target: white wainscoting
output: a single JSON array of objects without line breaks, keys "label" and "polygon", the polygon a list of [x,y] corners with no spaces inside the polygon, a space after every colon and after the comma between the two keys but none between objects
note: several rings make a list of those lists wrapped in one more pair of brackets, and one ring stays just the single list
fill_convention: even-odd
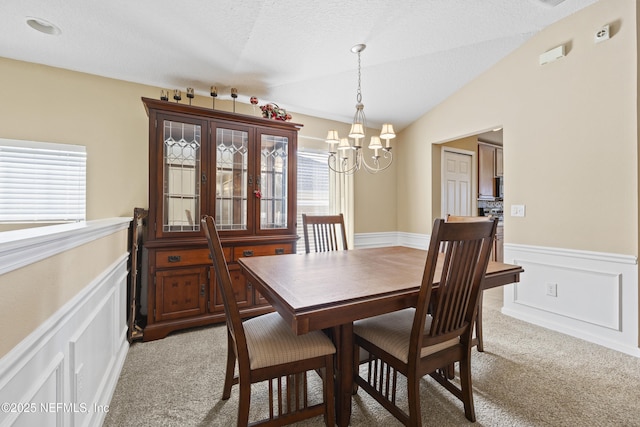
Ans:
[{"label": "white wainscoting", "polygon": [[429,240],[429,236],[423,234],[399,232],[386,232],[382,233],[360,233],[355,235],[355,248],[367,248],[391,246],[403,246],[426,250],[428,248]]},{"label": "white wainscoting", "polygon": [[[127,269],[128,252],[119,258],[66,304],[0,360],[0,404],[4,404],[0,412],[0,427],[17,426],[101,426],[103,422],[129,347],[126,337],[126,309]],[[90,226],[99,236],[128,227],[128,219],[114,221],[101,221]]]},{"label": "white wainscoting", "polygon": [[[505,244],[505,262],[522,266],[525,271],[519,283],[505,286],[503,313],[510,316],[632,355],[640,357],[638,345],[638,274],[637,257],[633,256],[511,244]],[[547,295],[548,286],[556,287],[556,296]]]},{"label": "white wainscoting", "polygon": [[[519,283],[505,286],[503,313],[512,317],[635,356],[640,358],[640,351],[638,343],[639,325],[638,265],[636,256],[510,244],[505,244],[504,262],[523,266],[525,272],[521,275]],[[394,233],[362,233],[355,236],[356,248],[374,247],[398,245],[427,250],[430,235],[398,232]],[[557,293],[555,297],[547,295],[547,284],[556,284]]]},{"label": "white wainscoting", "polygon": [[397,233],[392,232],[379,233],[360,233],[354,235],[354,248],[372,248],[379,247],[394,246],[398,245],[397,240]]}]

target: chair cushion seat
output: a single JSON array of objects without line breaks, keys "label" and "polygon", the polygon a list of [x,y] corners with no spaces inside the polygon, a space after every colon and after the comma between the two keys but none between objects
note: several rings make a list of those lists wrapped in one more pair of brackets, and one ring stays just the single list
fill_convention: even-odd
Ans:
[{"label": "chair cushion seat", "polygon": [[243,321],[250,362],[250,368],[255,369],[308,359],[335,353],[336,349],[331,340],[322,331],[315,331],[301,335],[295,335],[290,327],[278,313],[271,313]]},{"label": "chair cushion seat", "polygon": [[[406,309],[356,321],[354,324],[354,333],[402,361],[407,364],[412,325],[415,313],[415,308]],[[459,338],[452,339],[432,346],[424,347],[421,352],[421,358],[452,346],[458,344]],[[427,315],[425,323],[425,332],[430,330],[432,317]]]}]

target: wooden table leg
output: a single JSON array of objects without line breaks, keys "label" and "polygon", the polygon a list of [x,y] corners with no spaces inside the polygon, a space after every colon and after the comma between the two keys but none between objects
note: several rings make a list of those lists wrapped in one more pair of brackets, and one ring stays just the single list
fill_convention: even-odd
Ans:
[{"label": "wooden table leg", "polygon": [[476,321],[475,328],[476,332],[477,348],[478,351],[482,352],[484,351],[483,344],[483,336],[482,321],[483,299],[483,292],[481,289],[479,298],[478,307],[476,315]]},{"label": "wooden table leg", "polygon": [[353,386],[353,324],[349,323],[340,326],[334,329],[334,338],[337,351],[336,382],[335,381],[336,390],[335,394],[336,412],[336,422],[339,427],[346,427],[349,425],[351,413],[351,402]]}]

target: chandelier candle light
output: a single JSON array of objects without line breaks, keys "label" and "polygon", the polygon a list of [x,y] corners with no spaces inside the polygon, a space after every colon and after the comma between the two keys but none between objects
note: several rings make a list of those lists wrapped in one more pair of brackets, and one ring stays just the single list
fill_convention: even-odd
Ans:
[{"label": "chandelier candle light", "polygon": [[233,100],[233,111],[235,114],[236,110],[236,100],[238,96],[238,93],[237,88],[231,88],[231,96]]},{"label": "chandelier candle light", "polygon": [[212,109],[215,109],[215,100],[218,95],[216,86],[211,86],[210,89],[210,94],[213,100],[212,103]]},{"label": "chandelier candle light", "polygon": [[[350,49],[358,55],[358,81],[356,110],[348,137],[340,138],[336,130],[328,130],[326,141],[329,145],[328,167],[335,172],[350,175],[363,168],[368,172],[375,173],[385,170],[391,165],[393,158],[391,151],[390,139],[395,138],[393,125],[388,123],[383,124],[380,136],[372,136],[368,148],[373,150],[373,165],[369,165],[364,158],[361,141],[365,139],[365,134],[367,126],[361,90],[361,63],[360,54],[366,48],[366,44],[357,44]],[[381,142],[381,138],[387,142],[384,147]],[[350,151],[355,151],[354,156],[349,155]],[[353,138],[353,145],[348,139]]]},{"label": "chandelier candle light", "polygon": [[192,100],[194,97],[194,89],[192,88],[187,88],[187,92],[186,93],[187,97],[189,100],[189,105],[191,105]]}]

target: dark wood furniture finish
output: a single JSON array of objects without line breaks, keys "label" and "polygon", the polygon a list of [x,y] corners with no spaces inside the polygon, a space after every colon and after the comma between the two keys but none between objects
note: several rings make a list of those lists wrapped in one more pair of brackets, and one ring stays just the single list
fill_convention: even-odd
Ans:
[{"label": "dark wood furniture finish", "polygon": [[[332,327],[337,348],[337,363],[336,410],[338,426],[347,426],[350,418],[353,383],[353,322],[360,319],[404,309],[415,305],[420,287],[427,251],[397,246],[283,256],[279,257],[241,258],[238,262],[247,278],[273,306],[297,335]],[[519,281],[519,275],[524,271],[521,266],[490,262],[483,285],[483,289],[501,286]],[[436,268],[441,268],[441,258]]]},{"label": "dark wood furniture finish", "polygon": [[[311,253],[311,236],[313,239],[314,252],[321,252],[339,250],[347,250],[348,248],[343,213],[335,215],[312,215],[302,214],[302,218],[305,248],[306,253]],[[309,231],[310,227],[311,233]]]},{"label": "dark wood furniture finish", "polygon": [[242,317],[253,316],[272,311],[266,300],[247,283],[237,264],[239,257],[288,254],[295,252],[296,236],[296,169],[297,133],[301,125],[171,102],[142,98],[149,120],[149,222],[145,248],[148,260],[147,273],[147,318],[143,336],[145,341],[161,338],[176,330],[225,321],[222,298],[211,270],[212,264],[200,220],[205,215],[215,216]]},{"label": "dark wood furniture finish", "polygon": [[[334,360],[335,348],[330,339],[319,330],[302,336],[295,335],[281,317],[276,313],[267,314],[253,318],[243,325],[231,278],[213,217],[205,216],[202,220],[202,224],[212,258],[218,289],[222,297],[226,318],[228,341],[226,371],[222,397],[225,401],[230,398],[232,385],[239,384],[238,426],[248,426],[251,395],[251,384],[268,381],[269,403],[269,417],[264,420],[252,422],[252,425],[278,426],[292,423],[324,414],[326,426],[334,425]],[[307,394],[307,371],[320,371],[323,379],[323,402],[309,406]],[[275,382],[277,399],[273,399],[274,392],[273,387]],[[238,376],[234,374],[237,360],[238,366]],[[263,329],[254,327],[259,324]]]},{"label": "dark wood furniture finish", "polygon": [[[483,302],[482,293],[481,293],[478,304],[477,316],[475,324],[476,337],[474,342],[477,343],[477,347],[478,351],[484,351],[483,341],[482,316]],[[487,222],[491,220],[492,216],[479,216],[475,217],[471,216],[461,216],[447,215],[446,222]],[[503,227],[497,227],[492,249],[491,254],[491,261],[502,261],[502,258],[498,259],[496,255],[497,250],[496,248],[497,230]]]},{"label": "dark wood furniture finish", "polygon": [[[445,222],[441,219],[435,219],[433,227],[423,277],[415,309],[407,309],[354,322],[355,382],[405,425],[418,427],[422,426],[420,398],[420,379],[428,374],[464,403],[465,417],[472,422],[476,420],[473,399],[471,373],[471,351],[474,320],[498,220],[488,221]],[[398,372],[406,377],[409,414],[396,404],[397,380]],[[450,381],[448,372],[444,367],[453,366],[458,361],[460,368],[460,386]],[[444,259],[443,266],[436,277],[436,265],[439,257]],[[367,350],[368,356],[364,361],[359,360],[360,348]],[[367,364],[367,372],[361,376],[358,366],[362,363]],[[438,283],[437,292],[433,292],[433,281]],[[445,247],[444,252],[440,253],[441,246]]]},{"label": "dark wood furniture finish", "polygon": [[141,317],[140,313],[141,287],[141,275],[142,259],[141,255],[144,242],[144,231],[146,226],[148,211],[142,208],[134,208],[133,218],[131,223],[129,240],[130,255],[129,276],[129,283],[127,296],[128,300],[128,308],[127,319],[128,329],[127,338],[129,343],[143,339],[143,330],[139,323]]}]

